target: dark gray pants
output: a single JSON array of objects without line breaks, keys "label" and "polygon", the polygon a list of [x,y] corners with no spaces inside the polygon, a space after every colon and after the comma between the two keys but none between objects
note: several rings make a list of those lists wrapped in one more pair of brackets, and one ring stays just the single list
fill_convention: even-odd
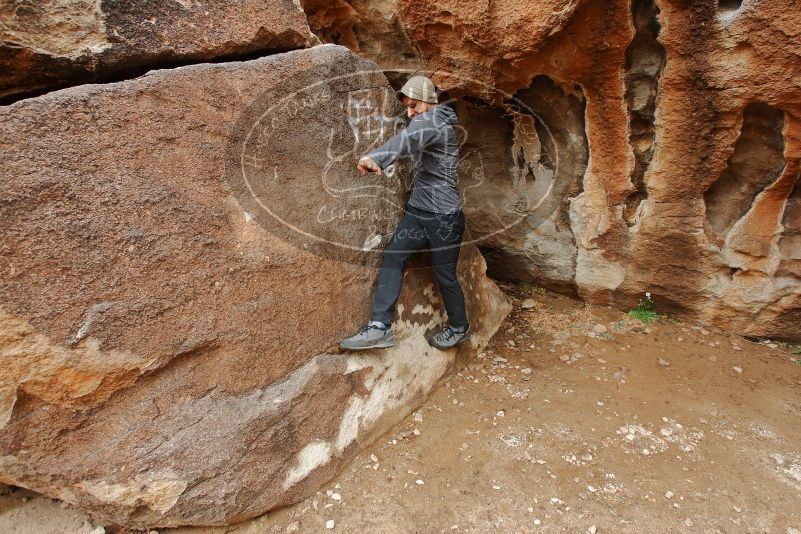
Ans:
[{"label": "dark gray pants", "polygon": [[462,236],[465,229],[465,219],[462,211],[452,214],[439,214],[417,209],[407,205],[406,211],[383,254],[382,266],[380,270],[377,289],[374,299],[372,320],[381,322],[387,325],[391,324],[394,316],[396,303],[401,291],[404,269],[411,254],[422,249],[430,249],[433,269],[451,326],[461,329],[468,327],[464,298],[457,276],[457,265],[460,252]]}]

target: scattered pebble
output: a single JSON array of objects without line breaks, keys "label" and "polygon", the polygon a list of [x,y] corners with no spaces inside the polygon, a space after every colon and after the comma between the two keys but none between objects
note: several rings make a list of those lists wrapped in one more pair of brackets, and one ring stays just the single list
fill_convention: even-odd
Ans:
[{"label": "scattered pebble", "polygon": [[608,328],[604,325],[599,323],[595,325],[594,325],[593,329],[592,329],[594,333],[599,334],[603,334],[608,332]]},{"label": "scattered pebble", "polygon": [[671,491],[667,491],[665,494],[665,498],[670,499],[674,496],[674,493]]},{"label": "scattered pebble", "polygon": [[658,364],[663,367],[667,367],[670,366],[670,363],[662,358],[661,357],[657,359]]},{"label": "scattered pebble", "polygon": [[335,521],[333,520],[328,520],[325,525],[326,527],[326,529],[334,529],[335,525]]}]

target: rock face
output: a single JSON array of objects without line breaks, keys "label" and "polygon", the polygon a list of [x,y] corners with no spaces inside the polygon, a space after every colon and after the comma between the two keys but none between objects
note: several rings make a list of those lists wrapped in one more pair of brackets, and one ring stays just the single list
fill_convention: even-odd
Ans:
[{"label": "rock face", "polygon": [[[533,281],[595,301],[629,309],[648,291],[655,298],[657,311],[678,314],[748,335],[801,341],[801,182],[799,178],[801,95],[797,73],[801,67],[801,12],[793,0],[770,2],[731,2],[671,0],[563,0],[486,2],[445,0],[434,5],[413,0],[397,0],[399,29],[425,62],[437,83],[458,99],[467,136],[484,146],[495,144],[483,178],[494,185],[486,191],[495,207],[474,202],[467,226],[490,237],[479,243],[487,252],[492,275]],[[523,224],[502,235],[493,235],[489,219],[497,216],[499,205],[510,209]],[[540,104],[520,114],[521,94],[539,95]],[[517,201],[525,188],[539,196],[533,210]],[[461,172],[472,180],[474,163]],[[383,57],[393,57],[393,50],[383,49]]]},{"label": "rock face", "polygon": [[132,81],[67,89],[0,108],[0,150],[5,177],[0,185],[0,381],[0,480],[75,503],[104,520],[135,527],[228,524],[305,497],[347,464],[357,451],[408,413],[458,364],[482,348],[509,310],[509,304],[485,274],[485,263],[474,246],[463,249],[460,272],[475,333],[470,344],[444,353],[428,346],[423,335],[445,319],[429,269],[409,268],[399,310],[398,346],[382,352],[338,355],[334,345],[368,318],[378,256],[366,243],[382,239],[399,215],[403,189],[397,177],[360,177],[352,171],[364,148],[389,136],[398,125],[399,106],[381,72],[343,47],[327,45],[246,62],[194,66],[154,72]]},{"label": "rock face", "polygon": [[324,42],[344,45],[363,57],[378,63],[393,84],[397,80],[402,84],[409,75],[424,67],[425,63],[404,30],[397,14],[397,0],[302,0],[303,9],[307,15],[311,30]]},{"label": "rock face", "polygon": [[46,89],[140,74],[149,69],[184,63],[245,56],[251,54],[307,47],[313,39],[300,6],[291,0],[229,2],[225,1],[168,0],[111,2],[96,0],[49,0],[38,2],[11,0],[0,5],[0,98]]},{"label": "rock face", "polygon": [[462,179],[470,180],[465,189],[465,211],[471,231],[487,261],[491,272],[503,277],[517,280],[538,282],[558,291],[574,293],[576,247],[570,225],[568,205],[562,200],[581,193],[589,152],[584,126],[585,99],[579,86],[566,91],[547,76],[539,76],[529,87],[490,105],[469,97],[459,97],[456,102],[465,128],[463,140],[464,155],[460,171]]}]

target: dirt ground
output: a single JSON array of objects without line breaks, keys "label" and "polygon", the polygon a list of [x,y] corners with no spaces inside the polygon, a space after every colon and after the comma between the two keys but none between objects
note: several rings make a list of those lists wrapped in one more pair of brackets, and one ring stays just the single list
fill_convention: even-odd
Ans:
[{"label": "dirt ground", "polygon": [[[791,346],[769,341],[752,341],[663,317],[646,326],[613,309],[591,306],[532,287],[502,286],[515,300],[515,310],[480,359],[455,376],[414,414],[360,455],[350,467],[316,495],[296,505],[241,524],[226,527],[161,530],[162,534],[241,534],[330,531],[392,533],[475,532],[573,532],[622,533],[717,532],[798,534],[801,527],[801,368]],[[4,534],[90,533],[95,527],[87,516],[66,505],[19,490],[0,498],[0,531]]]}]

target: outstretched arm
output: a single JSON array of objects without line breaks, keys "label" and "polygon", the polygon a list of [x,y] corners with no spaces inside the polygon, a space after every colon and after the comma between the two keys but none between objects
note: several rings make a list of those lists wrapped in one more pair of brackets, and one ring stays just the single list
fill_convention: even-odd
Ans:
[{"label": "outstretched arm", "polygon": [[439,130],[431,120],[427,120],[422,115],[414,118],[406,128],[391,138],[381,146],[369,153],[360,160],[358,168],[364,174],[369,171],[378,173],[399,159],[421,150],[439,136]]}]

